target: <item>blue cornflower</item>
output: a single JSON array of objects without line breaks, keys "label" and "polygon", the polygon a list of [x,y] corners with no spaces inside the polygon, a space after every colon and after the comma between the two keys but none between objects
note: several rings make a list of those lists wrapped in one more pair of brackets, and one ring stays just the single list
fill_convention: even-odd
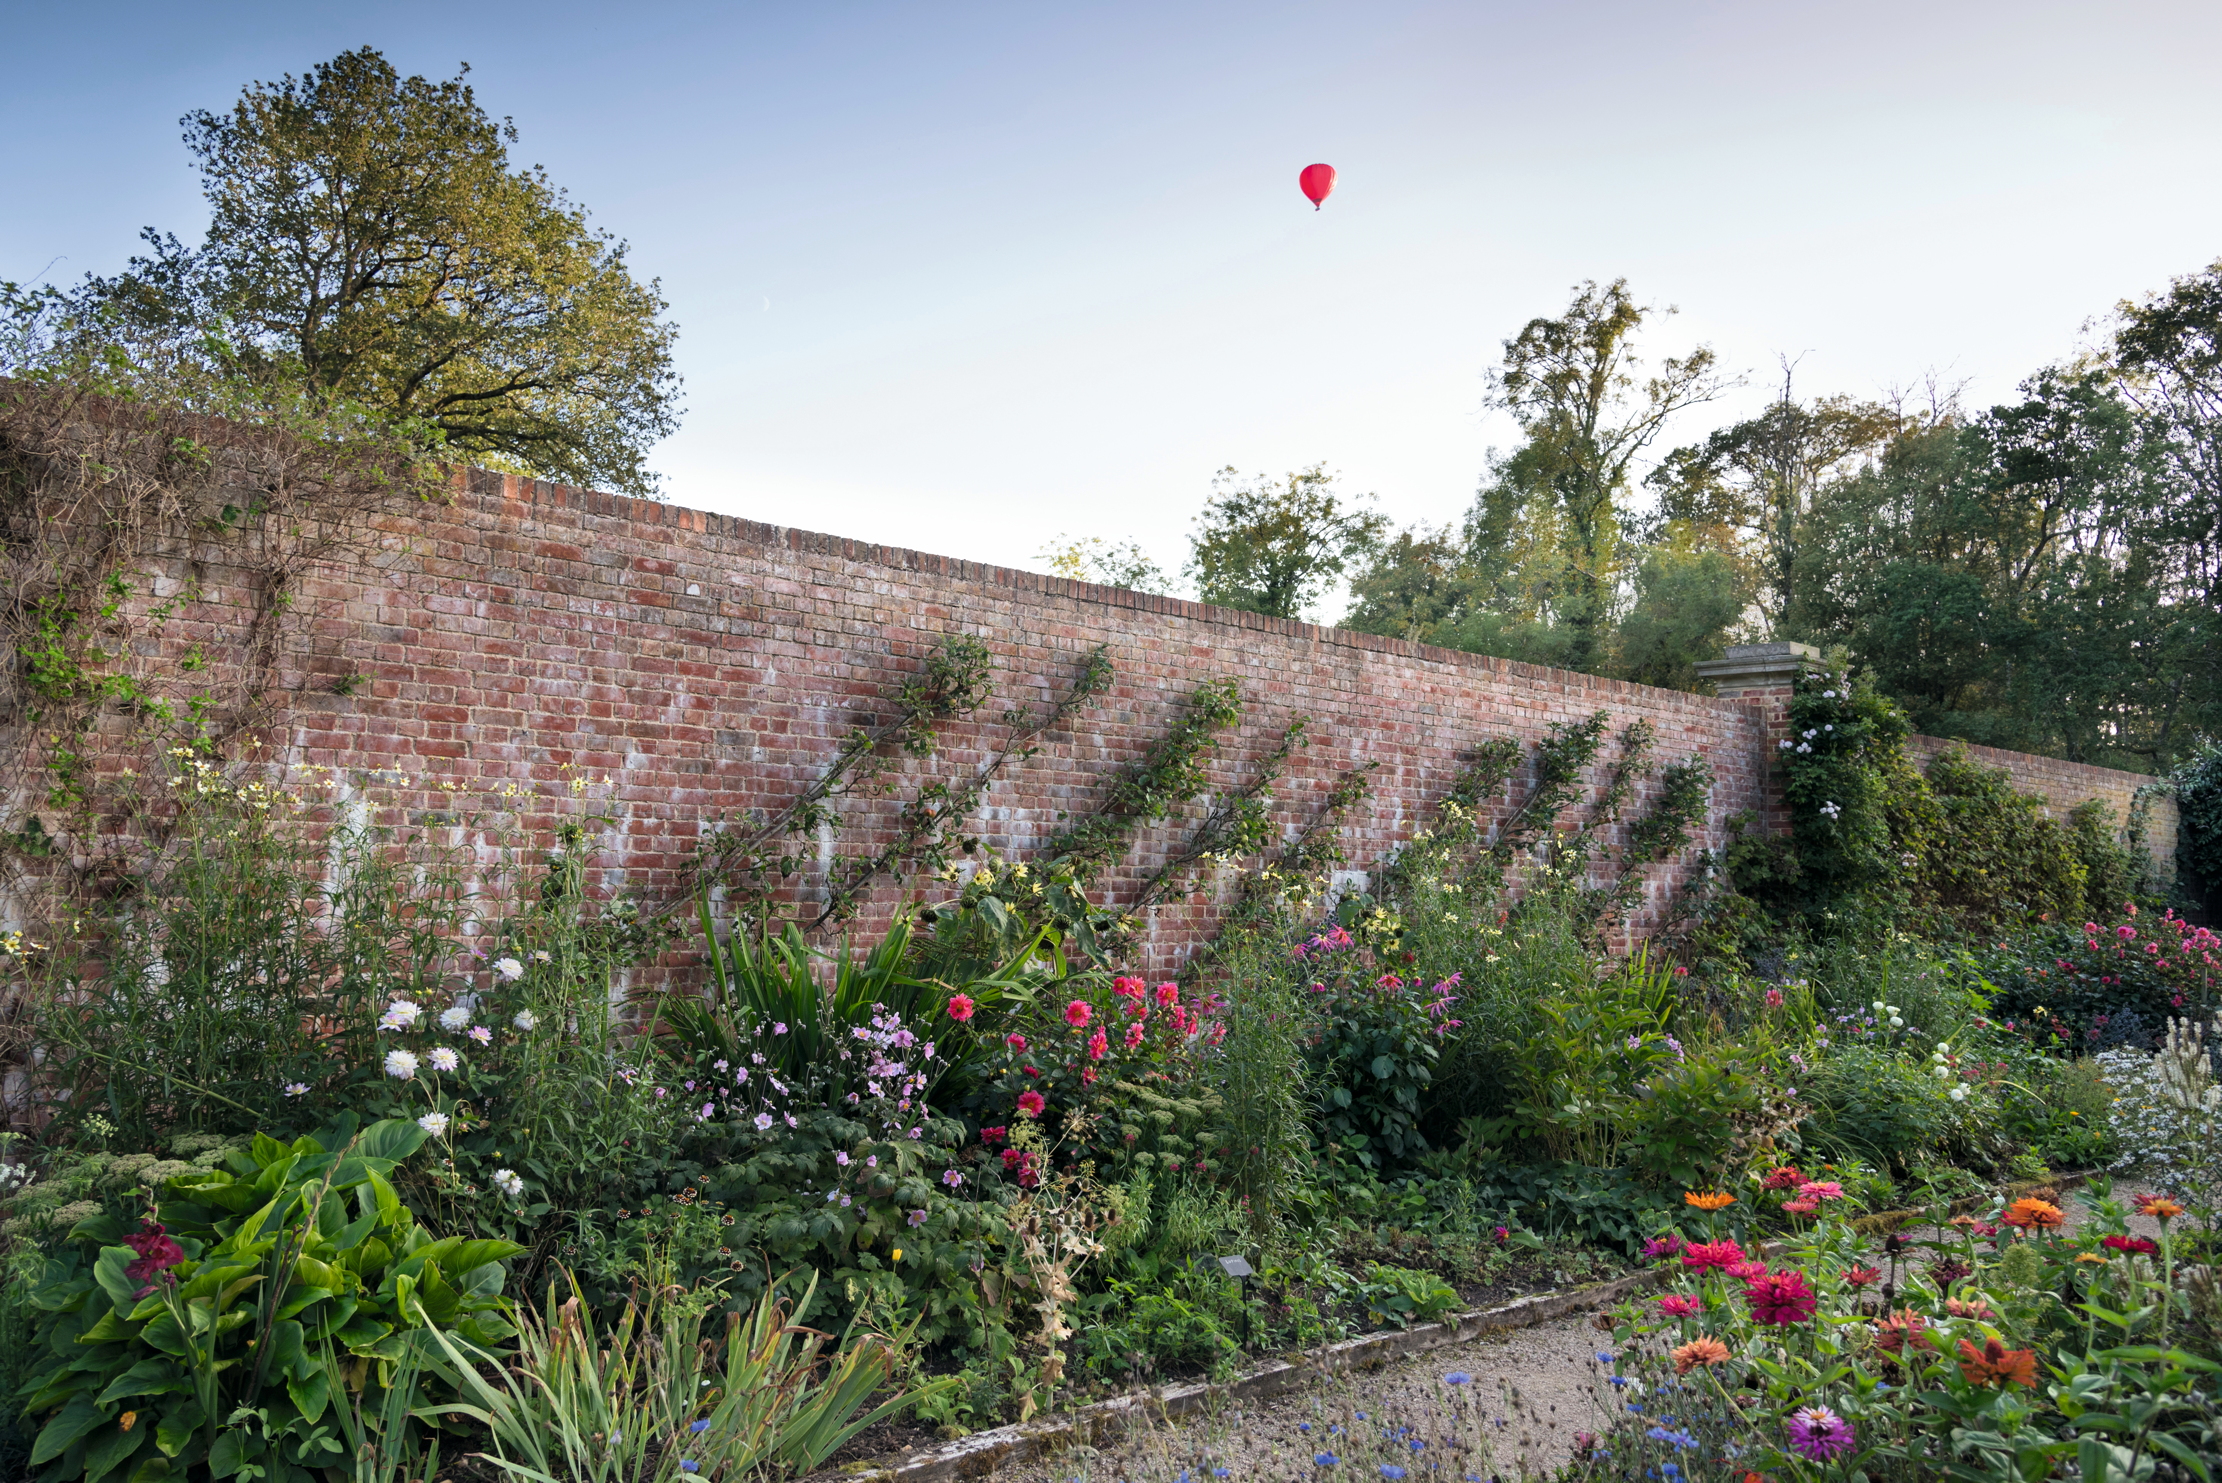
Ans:
[{"label": "blue cornflower", "polygon": [[1671,1480],[1679,1477],[1679,1469],[1676,1463],[1669,1461],[1661,1464],[1661,1473],[1664,1478]]},{"label": "blue cornflower", "polygon": [[1339,1460],[1333,1453],[1322,1452],[1315,1455],[1315,1464],[1323,1468],[1335,1466]]},{"label": "blue cornflower", "polygon": [[691,1473],[699,1471],[699,1464],[691,1459],[683,1459],[679,1465],[681,1471]]},{"label": "blue cornflower", "polygon": [[1223,1466],[1212,1468],[1212,1476],[1216,1478],[1223,1479],[1229,1477],[1231,1470]]},{"label": "blue cornflower", "polygon": [[1367,1420],[1366,1413],[1362,1412],[1357,1412],[1355,1415],[1355,1419],[1362,1421]]},{"label": "blue cornflower", "polygon": [[1381,1476],[1392,1483],[1396,1483],[1406,1477],[1406,1469],[1390,1464],[1382,1464],[1379,1469]]},{"label": "blue cornflower", "polygon": [[1596,1358],[1599,1362],[1609,1366],[1616,1363],[1616,1356],[1611,1351],[1597,1351]]},{"label": "blue cornflower", "polygon": [[1624,1387],[1628,1382],[1628,1378],[1618,1375],[1613,1375],[1607,1377],[1610,1384],[1617,1388]]},{"label": "blue cornflower", "polygon": [[1176,1478],[1175,1483],[1190,1483],[1190,1479],[1188,1471],[1183,1469]]},{"label": "blue cornflower", "polygon": [[1640,1403],[1633,1401],[1625,1402],[1626,1409],[1631,1413],[1642,1414],[1643,1408]]},{"label": "blue cornflower", "polygon": [[1466,1372],[1460,1371],[1454,1371],[1447,1374],[1443,1379],[1446,1384],[1461,1386],[1472,1383],[1472,1376]]},{"label": "blue cornflower", "polygon": [[691,1423],[689,1429],[692,1434],[699,1434],[709,1429],[711,1425],[710,1419],[700,1419]]},{"label": "blue cornflower", "polygon": [[1423,1440],[1417,1439],[1411,1439],[1409,1445],[1412,1451],[1416,1452],[1424,1450],[1426,1444]]},{"label": "blue cornflower", "polygon": [[1302,1432],[1308,1433],[1312,1429],[1310,1422],[1299,1422],[1298,1429]]}]

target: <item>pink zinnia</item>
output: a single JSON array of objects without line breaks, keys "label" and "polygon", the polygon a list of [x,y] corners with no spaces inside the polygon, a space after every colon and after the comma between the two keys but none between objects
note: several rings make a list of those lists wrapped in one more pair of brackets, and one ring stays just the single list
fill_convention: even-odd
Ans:
[{"label": "pink zinnia", "polygon": [[1732,1265],[1726,1269],[1729,1275],[1748,1282],[1767,1274],[1769,1268],[1766,1262],[1754,1260],[1749,1260]]},{"label": "pink zinnia", "polygon": [[1123,997],[1139,998],[1146,992],[1145,983],[1138,977],[1119,977],[1113,980],[1113,992]]},{"label": "pink zinnia", "polygon": [[1806,1197],[1786,1201],[1781,1208],[1786,1213],[1798,1216],[1812,1215],[1819,1207],[1819,1203],[1815,1198]]},{"label": "pink zinnia", "polygon": [[1793,1413],[1788,1424],[1791,1448],[1809,1460],[1826,1461],[1852,1449],[1856,1437],[1851,1424],[1824,1406],[1808,1406]]},{"label": "pink zinnia", "polygon": [[1158,1003],[1163,1006],[1171,1006],[1177,1003],[1179,998],[1179,990],[1177,984],[1170,982],[1158,984],[1155,994]]},{"label": "pink zinnia", "polygon": [[1006,1044],[1015,1052],[1023,1053],[1028,1047],[1028,1042],[1022,1034],[1013,1033],[1006,1036]]},{"label": "pink zinnia", "polygon": [[1682,1249],[1682,1240],[1677,1234],[1669,1233],[1664,1235],[1647,1240],[1643,1248],[1642,1255],[1646,1260],[1675,1255]]},{"label": "pink zinnia", "polygon": [[1017,1102],[1017,1107],[1020,1114],[1029,1118],[1039,1117],[1046,1107],[1046,1100],[1039,1091],[1028,1090],[1020,1095]]},{"label": "pink zinnia", "polygon": [[1844,1198],[1844,1192],[1839,1181],[1828,1180],[1805,1182],[1799,1186],[1799,1195],[1818,1200],[1834,1200]]},{"label": "pink zinnia", "polygon": [[1087,1043],[1087,1050],[1091,1060],[1101,1060],[1108,1052],[1108,1040],[1104,1031],[1098,1028]]},{"label": "pink zinnia", "polygon": [[1703,1309],[1699,1299],[1693,1296],[1682,1294],[1675,1294],[1658,1299],[1656,1304],[1664,1314],[1674,1317],[1685,1317],[1697,1315]]},{"label": "pink zinnia", "polygon": [[1685,1266],[1698,1269],[1713,1268],[1727,1268],[1746,1259],[1746,1254],[1736,1240],[1726,1238],[1712,1242],[1704,1243],[1691,1242],[1683,1250],[1681,1259]]},{"label": "pink zinnia", "polygon": [[971,997],[961,994],[956,994],[948,1002],[948,1012],[951,1018],[960,1022],[968,1021],[973,1017],[976,1006],[975,1002]]},{"label": "pink zinnia", "polygon": [[1802,1272],[1787,1271],[1759,1277],[1747,1284],[1746,1297],[1752,1308],[1754,1319],[1761,1323],[1779,1325],[1799,1323],[1811,1318],[1818,1306],[1818,1295],[1807,1287]]},{"label": "pink zinnia", "polygon": [[1076,1028],[1086,1027],[1092,1019],[1092,1008],[1085,1001],[1075,1000],[1069,1003],[1064,1013],[1064,1017],[1069,1026]]},{"label": "pink zinnia", "polygon": [[1125,1046],[1129,1051],[1139,1047],[1143,1040],[1145,1027],[1138,1022],[1129,1026],[1125,1039]]}]

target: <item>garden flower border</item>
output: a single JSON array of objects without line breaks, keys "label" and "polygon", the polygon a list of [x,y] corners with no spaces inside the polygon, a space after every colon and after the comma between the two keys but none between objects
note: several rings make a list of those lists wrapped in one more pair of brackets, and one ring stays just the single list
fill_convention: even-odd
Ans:
[{"label": "garden flower border", "polygon": [[[1197,1382],[1133,1392],[1057,1415],[978,1432],[927,1450],[857,1461],[818,1475],[862,1483],[940,1483],[988,1476],[1004,1467],[1096,1441],[1142,1418],[1171,1420],[1201,1413],[1215,1402],[1279,1396],[1331,1375],[1374,1369],[1397,1359],[1500,1332],[1534,1326],[1586,1309],[1601,1310],[1630,1295],[1662,1284],[1680,1269],[1664,1266],[1604,1282],[1534,1295],[1410,1329],[1364,1335],[1266,1363],[1227,1382]],[[2009,1184],[1997,1194],[1954,1201],[1953,1214],[1997,1198],[2011,1199],[2038,1188],[2076,1188],[2104,1170],[2087,1170]],[[1889,1231],[1924,1213],[1918,1210],[1892,1210],[1860,1218],[1854,1226],[1872,1235]],[[1771,1256],[1780,1246],[1770,1243],[1763,1251]]]}]

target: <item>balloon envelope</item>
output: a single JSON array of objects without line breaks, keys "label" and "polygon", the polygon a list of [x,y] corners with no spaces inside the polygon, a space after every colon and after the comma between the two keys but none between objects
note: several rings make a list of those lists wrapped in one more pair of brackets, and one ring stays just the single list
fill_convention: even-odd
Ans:
[{"label": "balloon envelope", "polygon": [[1333,189],[1336,182],[1336,171],[1332,166],[1322,163],[1314,163],[1304,168],[1299,177],[1300,186],[1304,195],[1314,204],[1316,210]]}]

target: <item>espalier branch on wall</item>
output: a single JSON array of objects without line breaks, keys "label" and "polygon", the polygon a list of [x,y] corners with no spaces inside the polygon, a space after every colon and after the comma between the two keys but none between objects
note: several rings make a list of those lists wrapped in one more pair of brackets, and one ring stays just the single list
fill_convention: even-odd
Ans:
[{"label": "espalier branch on wall", "polygon": [[[1595,867],[1625,933],[1639,937],[1666,918],[1703,850],[1722,850],[1739,815],[1776,834],[1789,827],[1776,763],[1805,646],[1755,644],[1704,666],[1717,697],[1662,690],[472,470],[446,502],[396,501],[297,578],[294,611],[277,647],[274,709],[260,755],[349,776],[385,775],[381,822],[467,828],[442,810],[457,793],[514,798],[524,836],[554,842],[567,783],[607,779],[607,816],[583,843],[593,888],[669,907],[712,882],[716,839],[757,831],[748,868],[814,919],[870,931],[973,846],[1024,860],[1115,815],[1121,834],[1090,857],[1089,889],[1114,910],[1140,910],[1126,940],[1138,966],[1169,969],[1210,938],[1233,899],[1211,869],[1231,838],[1253,852],[1287,846],[1337,797],[1341,859],[1373,867],[1431,823],[1481,747],[1519,743],[1473,803],[1482,828],[1549,837],[1552,820],[1528,817],[1542,787],[1555,807],[1601,824]],[[234,652],[209,637],[250,626],[253,585],[209,544],[177,556],[175,615],[144,637],[221,670]],[[1977,747],[1971,751],[2062,811],[2095,796],[2124,818],[2144,777]],[[1227,700],[1164,776],[1136,772],[1180,730],[1205,685]],[[1596,731],[1595,761],[1566,779],[1549,777],[1549,739]],[[2147,843],[2161,857],[2173,851],[2174,813],[2164,799],[2150,814]],[[846,756],[858,763],[822,809],[795,810]],[[41,812],[36,789],[8,802],[7,827]],[[1363,798],[1335,790],[1363,768]],[[963,673],[935,691],[936,663]]]}]

